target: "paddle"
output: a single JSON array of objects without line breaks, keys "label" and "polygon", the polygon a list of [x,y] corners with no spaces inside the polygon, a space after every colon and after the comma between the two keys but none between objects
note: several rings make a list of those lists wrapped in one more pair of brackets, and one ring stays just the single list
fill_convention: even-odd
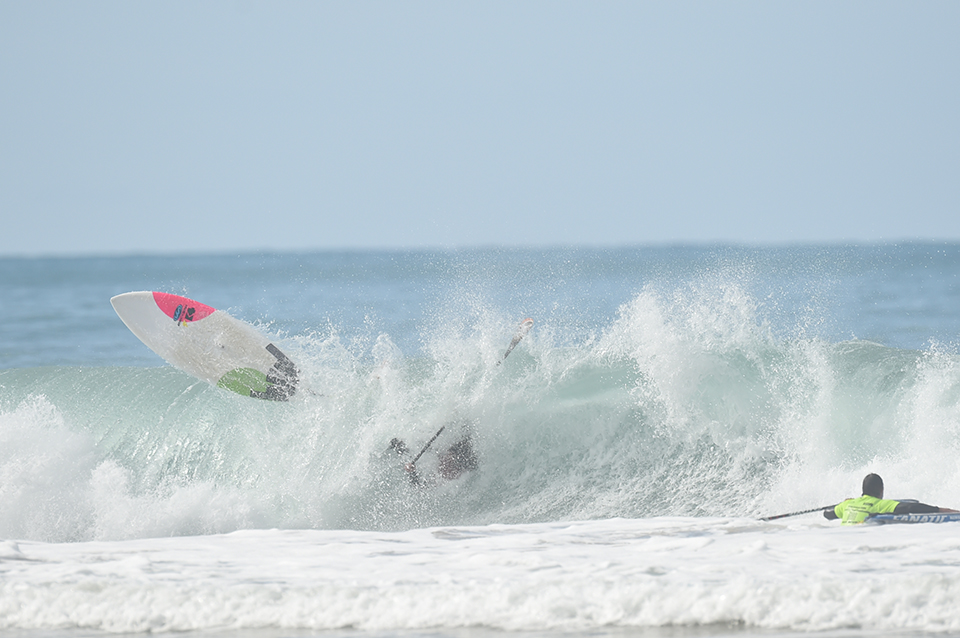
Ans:
[{"label": "paddle", "polygon": [[533,322],[532,318],[526,318],[520,325],[516,333],[503,356],[500,361],[497,362],[497,366],[501,364],[513,350],[520,341],[529,331],[532,327],[534,322]]},{"label": "paddle", "polygon": [[[503,356],[497,363],[498,366],[502,363],[532,327],[534,322],[530,317],[521,322],[516,333]],[[404,467],[409,471],[414,471],[414,466],[418,459],[423,455],[446,427],[444,424],[437,432],[426,444],[420,452]]]},{"label": "paddle", "polygon": [[767,521],[789,517],[811,513],[833,508],[834,504],[817,508],[794,512],[765,517],[758,520]]},{"label": "paddle", "polygon": [[423,448],[414,458],[414,459],[407,464],[411,468],[417,461],[429,448],[436,439],[442,432],[446,427],[444,424],[436,433],[426,444]]}]

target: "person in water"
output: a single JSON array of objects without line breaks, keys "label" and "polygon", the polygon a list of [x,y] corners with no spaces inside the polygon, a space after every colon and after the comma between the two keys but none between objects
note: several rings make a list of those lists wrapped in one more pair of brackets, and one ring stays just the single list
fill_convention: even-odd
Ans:
[{"label": "person in water", "polygon": [[[468,432],[463,438],[438,454],[438,463],[437,474],[441,479],[452,480],[458,478],[465,472],[475,470],[478,466],[478,460],[472,444],[472,438]],[[419,485],[423,485],[427,483],[412,462],[408,462],[404,465],[412,483]],[[395,437],[390,443],[390,449],[402,456],[407,454],[409,450],[404,441]]]},{"label": "person in water", "polygon": [[958,510],[948,509],[917,502],[907,502],[883,499],[884,489],[883,480],[879,475],[870,473],[862,481],[862,497],[848,499],[831,508],[824,509],[823,513],[824,517],[830,520],[841,519],[843,525],[849,525],[863,523],[870,515],[887,513],[902,514],[952,513]]},{"label": "person in water", "polygon": [[468,435],[439,454],[438,472],[442,478],[449,480],[456,479],[465,472],[474,470],[478,467],[477,457],[472,445],[472,438]]}]

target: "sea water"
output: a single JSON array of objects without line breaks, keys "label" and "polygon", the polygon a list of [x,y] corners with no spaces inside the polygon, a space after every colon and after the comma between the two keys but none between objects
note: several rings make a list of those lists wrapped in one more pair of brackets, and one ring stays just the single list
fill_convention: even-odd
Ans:
[{"label": "sea water", "polygon": [[[960,528],[957,524],[841,527],[815,513],[762,522],[760,517],[821,507],[858,494],[863,474],[881,473],[889,496],[960,508],[960,245],[922,243],[870,246],[582,248],[0,259],[0,633],[13,636],[82,636],[173,632],[230,636],[531,636],[886,635],[960,635]],[[249,322],[271,337],[300,367],[301,391],[288,403],[263,402],[220,390],[168,366],[130,333],[111,309],[109,297],[132,290],[159,290],[189,296]],[[478,455],[478,468],[448,482],[437,475],[437,454],[468,434]],[[443,428],[417,464],[427,483],[414,486],[388,442],[397,436],[418,452]],[[535,325],[505,360],[507,345],[526,316]]]}]

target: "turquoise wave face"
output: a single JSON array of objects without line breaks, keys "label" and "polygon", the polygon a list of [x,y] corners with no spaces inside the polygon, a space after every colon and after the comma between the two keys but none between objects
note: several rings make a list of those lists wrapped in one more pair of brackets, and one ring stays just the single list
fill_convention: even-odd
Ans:
[{"label": "turquoise wave face", "polygon": [[[666,295],[649,288],[632,299],[603,330],[573,345],[551,321],[540,322],[500,366],[516,322],[479,313],[461,322],[439,321],[422,334],[423,348],[417,357],[404,356],[387,334],[372,332],[361,340],[336,333],[289,337],[281,343],[302,368],[305,391],[286,404],[255,401],[219,389],[170,368],[50,367],[0,370],[0,537],[47,540],[110,539],[223,532],[243,528],[405,529],[433,525],[505,523],[670,515],[755,516],[829,504],[855,494],[864,473],[883,473],[890,495],[956,506],[960,488],[960,358],[945,349],[901,350],[863,341],[832,343],[813,337],[774,335],[753,298],[733,286]],[[452,481],[439,476],[442,453],[469,435],[478,466]],[[404,466],[442,427],[446,426],[417,464],[423,483],[414,486]],[[401,456],[388,447],[393,438],[403,439],[409,452]]]}]

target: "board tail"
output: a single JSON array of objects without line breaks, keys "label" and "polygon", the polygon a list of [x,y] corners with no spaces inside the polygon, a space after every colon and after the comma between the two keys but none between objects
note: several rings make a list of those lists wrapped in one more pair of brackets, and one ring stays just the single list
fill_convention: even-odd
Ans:
[{"label": "board tail", "polygon": [[285,401],[292,397],[297,392],[299,370],[289,358],[273,344],[269,343],[265,348],[268,352],[276,358],[276,362],[267,373],[251,368],[235,368],[224,375],[217,383],[218,387],[235,392],[242,395],[260,399],[276,401]]}]

